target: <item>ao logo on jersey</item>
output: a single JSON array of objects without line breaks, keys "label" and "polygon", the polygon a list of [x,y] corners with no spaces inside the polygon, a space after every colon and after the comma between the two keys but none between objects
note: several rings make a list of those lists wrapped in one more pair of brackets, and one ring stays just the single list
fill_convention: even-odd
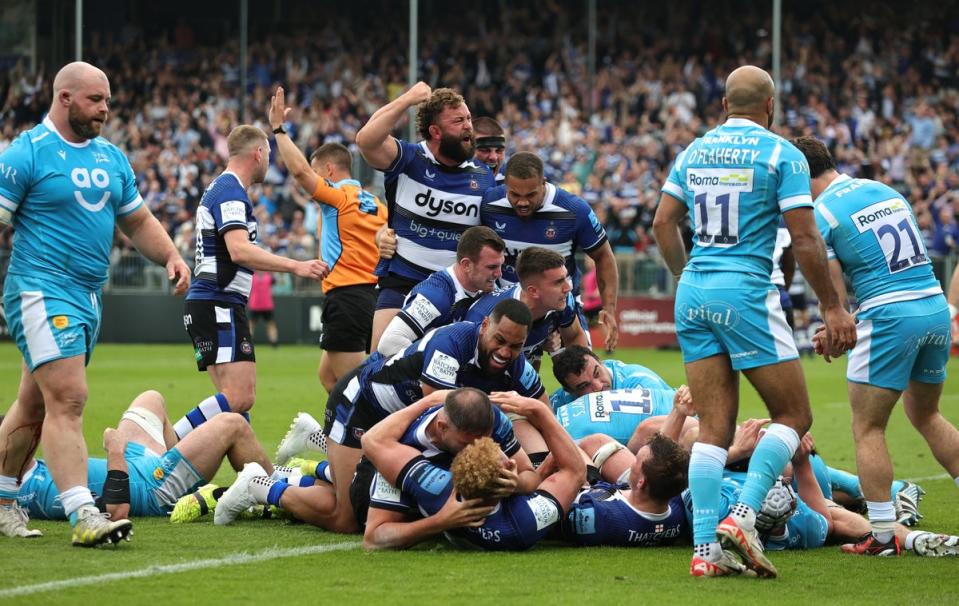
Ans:
[{"label": "ao logo on jersey", "polygon": [[72,169],[70,177],[73,183],[79,190],[74,192],[74,196],[76,200],[82,207],[91,212],[99,212],[107,203],[111,195],[110,191],[104,191],[99,201],[95,203],[91,203],[86,200],[84,191],[93,187],[103,190],[108,188],[110,183],[109,175],[104,169],[97,168],[90,171],[85,168],[80,167]]}]

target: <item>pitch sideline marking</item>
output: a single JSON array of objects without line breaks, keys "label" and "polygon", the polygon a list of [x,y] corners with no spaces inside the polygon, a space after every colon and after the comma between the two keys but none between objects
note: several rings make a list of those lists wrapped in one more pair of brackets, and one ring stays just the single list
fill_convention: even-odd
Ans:
[{"label": "pitch sideline marking", "polygon": [[143,569],[71,578],[0,590],[0,599],[50,591],[130,579],[155,576],[231,565],[265,561],[274,559],[354,549],[363,545],[360,541],[353,541],[345,543],[329,544],[280,549],[274,548],[254,553],[241,553],[221,558],[198,560],[177,564],[151,566]]}]

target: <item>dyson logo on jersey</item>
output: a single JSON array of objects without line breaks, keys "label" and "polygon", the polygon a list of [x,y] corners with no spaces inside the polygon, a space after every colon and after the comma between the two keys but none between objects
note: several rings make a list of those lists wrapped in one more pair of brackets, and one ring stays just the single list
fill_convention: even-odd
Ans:
[{"label": "dyson logo on jersey", "polygon": [[414,201],[417,206],[427,208],[426,216],[431,217],[435,217],[441,213],[478,218],[479,206],[476,202],[471,204],[465,202],[453,200],[448,200],[434,197],[431,188],[418,194],[414,197]]}]

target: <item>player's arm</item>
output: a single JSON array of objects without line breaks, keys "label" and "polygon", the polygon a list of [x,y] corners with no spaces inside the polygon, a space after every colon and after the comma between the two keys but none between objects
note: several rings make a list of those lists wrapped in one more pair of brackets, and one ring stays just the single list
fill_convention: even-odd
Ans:
[{"label": "player's arm", "polygon": [[584,347],[588,347],[588,342],[586,334],[577,317],[569,326],[559,326],[559,332],[563,346],[566,347],[573,345],[579,345]]},{"label": "player's arm", "polygon": [[547,491],[556,498],[566,511],[586,477],[586,465],[580,450],[566,431],[559,423],[548,404],[543,403],[534,399],[521,396],[514,392],[491,394],[491,399],[498,404],[504,412],[518,414],[526,418],[542,435],[553,458],[557,471],[543,481],[539,488]]},{"label": "player's arm", "polygon": [[[310,166],[306,158],[286,133],[275,133],[275,138],[279,154],[290,173],[299,185],[307,192],[313,193],[320,179]],[[281,127],[286,120],[292,108],[286,107],[285,102],[285,90],[279,86],[272,98],[268,114],[269,123],[273,131]]]},{"label": "player's arm", "polygon": [[391,356],[403,350],[419,338],[416,333],[398,314],[392,319],[383,333],[377,345],[377,352],[386,356]]},{"label": "player's arm", "polygon": [[680,230],[680,224],[687,214],[688,210],[686,204],[669,194],[662,193],[653,222],[653,233],[661,255],[672,275],[678,280],[686,264],[686,253]]},{"label": "player's arm", "polygon": [[176,280],[174,288],[175,294],[180,295],[186,292],[190,283],[190,270],[182,258],[166,231],[145,205],[141,205],[135,211],[117,218],[118,225],[123,232],[132,242],[138,251],[152,262],[165,267],[171,282]]},{"label": "player's arm", "polygon": [[[689,388],[685,385],[681,385],[676,391],[674,395],[673,404],[672,408],[666,417],[659,432],[677,442],[678,442],[687,418],[695,415],[695,412]],[[633,446],[632,439],[628,447]],[[633,452],[638,452],[638,447],[635,451],[630,448]],[[635,445],[640,447],[643,445]]]},{"label": "player's arm", "polygon": [[828,261],[829,269],[830,279],[835,290],[839,298],[840,304],[844,309],[848,309],[848,297],[846,289],[844,276],[841,264],[837,259],[831,259]]},{"label": "player's arm", "polygon": [[247,229],[230,229],[224,233],[223,237],[231,259],[234,263],[253,270],[290,273],[302,277],[321,281],[329,272],[328,266],[324,261],[315,260],[299,261],[273,254],[257,246],[249,240]]},{"label": "player's arm", "polygon": [[376,424],[361,437],[361,444],[364,454],[388,482],[394,484],[405,466],[409,461],[421,455],[420,451],[399,442],[404,433],[414,421],[428,409],[444,400],[449,391],[437,390],[404,409],[393,413]]},{"label": "player's arm", "polygon": [[598,288],[603,307],[599,315],[599,323],[605,326],[607,331],[605,343],[606,352],[611,352],[615,349],[618,339],[618,330],[616,315],[619,281],[618,266],[610,244],[607,240],[600,246],[588,252],[589,255],[595,263]]},{"label": "player's arm", "polygon": [[108,428],[104,431],[103,440],[103,446],[107,455],[107,477],[103,489],[103,500],[107,510],[113,520],[125,519],[129,517],[130,507],[130,495],[128,467],[124,454],[127,442],[116,428]]},{"label": "player's arm", "polygon": [[792,248],[802,274],[813,289],[819,301],[823,319],[827,327],[829,350],[832,355],[837,355],[852,348],[856,342],[856,330],[854,320],[842,304],[831,277],[824,242],[817,226],[812,208],[807,205],[786,210],[783,215],[792,240]]},{"label": "player's arm", "polygon": [[380,170],[386,170],[395,160],[398,153],[397,141],[392,137],[391,133],[399,120],[409,108],[417,105],[428,100],[432,93],[431,87],[424,82],[420,81],[394,100],[377,110],[363,127],[356,133],[356,142],[362,155],[373,168]]},{"label": "player's arm", "polygon": [[808,433],[803,436],[792,461],[793,468],[799,496],[810,508],[824,517],[828,525],[827,536],[831,536],[833,529],[833,524],[831,512],[809,461],[809,455],[813,446],[812,436]]},{"label": "player's arm", "polygon": [[436,514],[413,521],[406,521],[404,514],[371,506],[369,510],[364,535],[364,547],[369,550],[380,549],[403,549],[436,535],[455,528],[480,526],[488,515],[492,513],[493,507],[483,505],[483,499],[459,500],[454,490],[445,504]]}]

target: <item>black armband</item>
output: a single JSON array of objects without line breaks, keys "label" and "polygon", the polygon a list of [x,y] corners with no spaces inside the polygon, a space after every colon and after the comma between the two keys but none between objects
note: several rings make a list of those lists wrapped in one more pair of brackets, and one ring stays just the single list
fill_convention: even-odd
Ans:
[{"label": "black armband", "polygon": [[103,488],[103,502],[106,504],[125,504],[130,503],[130,489],[128,473],[116,470],[109,470]]}]

